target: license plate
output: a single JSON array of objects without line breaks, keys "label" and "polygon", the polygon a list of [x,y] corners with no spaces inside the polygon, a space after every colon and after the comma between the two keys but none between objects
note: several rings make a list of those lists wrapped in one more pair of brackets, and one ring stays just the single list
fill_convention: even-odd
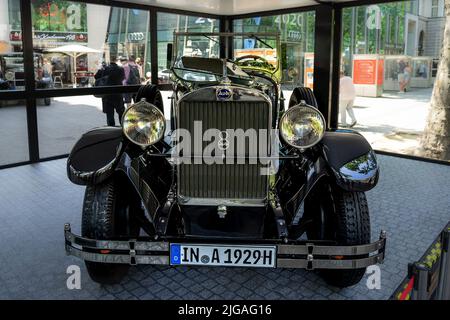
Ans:
[{"label": "license plate", "polygon": [[196,265],[219,266],[261,267],[275,267],[276,255],[276,246],[262,246],[218,245],[177,244],[170,244],[170,265]]}]

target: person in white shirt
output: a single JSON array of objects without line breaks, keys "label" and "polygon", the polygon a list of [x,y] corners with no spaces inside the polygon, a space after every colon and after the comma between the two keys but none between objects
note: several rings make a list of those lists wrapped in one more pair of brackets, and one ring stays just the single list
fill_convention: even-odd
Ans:
[{"label": "person in white shirt", "polygon": [[[355,89],[352,78],[345,75],[343,71],[341,71],[340,76],[340,87],[339,100],[340,122],[344,127],[351,127],[355,126],[357,122],[353,109],[354,100],[356,95],[355,93]],[[346,117],[347,111],[352,121],[350,125],[347,124]]]}]

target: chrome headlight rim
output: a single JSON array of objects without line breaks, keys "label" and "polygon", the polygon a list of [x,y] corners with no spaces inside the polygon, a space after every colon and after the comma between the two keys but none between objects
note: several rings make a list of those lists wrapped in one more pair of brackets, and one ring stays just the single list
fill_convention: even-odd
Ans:
[{"label": "chrome headlight rim", "polygon": [[[322,139],[325,133],[326,129],[326,124],[325,119],[322,113],[316,108],[312,106],[307,104],[302,101],[302,102],[289,108],[290,109],[286,110],[280,119],[279,124],[279,129],[280,135],[285,143],[292,147],[300,150],[304,150],[312,147],[319,143]],[[323,129],[317,140],[315,142],[308,145],[303,146],[299,146],[292,143],[285,136],[281,127],[282,124],[285,119],[290,113],[295,112],[295,110],[300,108],[306,108],[310,109],[320,116],[318,117],[320,117],[323,127]]]},{"label": "chrome headlight rim", "polygon": [[[145,101],[141,101],[132,105],[128,108],[127,108],[122,116],[122,131],[126,138],[131,142],[143,148],[145,148],[153,145],[157,143],[162,140],[165,134],[166,128],[166,123],[164,115],[162,111],[157,107],[153,104]],[[154,142],[148,144],[146,143],[141,143],[137,141],[130,137],[128,133],[126,131],[124,126],[127,114],[132,110],[134,106],[135,107],[140,103],[145,103],[152,107],[152,110],[158,114],[163,120],[163,126],[161,131],[160,132],[158,137],[154,141]]]},{"label": "chrome headlight rim", "polygon": [[15,73],[14,72],[9,70],[9,72],[8,70],[5,74],[5,79],[8,81],[14,81],[15,77]]}]

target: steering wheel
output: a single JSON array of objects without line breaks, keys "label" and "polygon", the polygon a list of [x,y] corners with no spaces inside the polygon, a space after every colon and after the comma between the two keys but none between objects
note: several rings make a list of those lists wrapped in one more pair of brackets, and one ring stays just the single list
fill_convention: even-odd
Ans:
[{"label": "steering wheel", "polygon": [[239,66],[243,66],[264,67],[268,67],[272,69],[274,68],[272,64],[270,64],[268,60],[260,56],[256,55],[245,55],[235,59],[235,63]]}]

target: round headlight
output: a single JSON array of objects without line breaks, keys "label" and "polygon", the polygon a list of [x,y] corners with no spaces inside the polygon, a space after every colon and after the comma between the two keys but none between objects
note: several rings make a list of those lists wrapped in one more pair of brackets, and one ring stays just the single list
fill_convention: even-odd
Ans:
[{"label": "round headlight", "polygon": [[124,113],[122,121],[123,131],[126,137],[134,143],[141,146],[150,146],[161,140],[165,131],[165,118],[162,112],[155,106],[143,100],[129,107]]},{"label": "round headlight", "polygon": [[280,132],[284,141],[291,146],[301,149],[305,149],[313,146],[321,140],[324,134],[325,128],[325,121],[323,115],[314,107],[302,103],[290,108],[285,112],[280,121]]},{"label": "round headlight", "polygon": [[13,81],[15,77],[15,76],[14,72],[10,71],[7,71],[5,75],[5,79],[9,81]]}]

